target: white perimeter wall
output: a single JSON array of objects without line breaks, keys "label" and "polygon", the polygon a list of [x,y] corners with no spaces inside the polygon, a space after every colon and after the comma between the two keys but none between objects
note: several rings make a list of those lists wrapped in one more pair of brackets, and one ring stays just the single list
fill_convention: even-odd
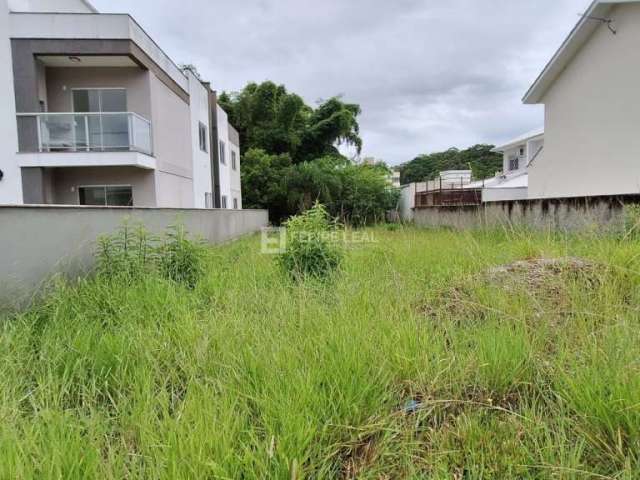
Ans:
[{"label": "white perimeter wall", "polygon": [[600,26],[542,98],[545,105],[545,146],[543,152],[529,169],[529,198],[542,198],[632,194],[640,193],[640,64],[638,55],[640,43],[640,3],[618,5],[609,15],[614,21],[618,35],[613,35],[605,25]]},{"label": "white perimeter wall", "polygon": [[414,220],[414,215],[415,199],[417,188],[417,183],[410,183],[412,184],[405,185],[401,187],[401,195],[399,201],[398,208],[399,216],[402,221],[409,222]]},{"label": "white perimeter wall", "polygon": [[220,106],[216,106],[217,118],[217,123],[218,141],[224,142],[225,148],[225,154],[226,164],[219,163],[220,194],[222,203],[222,196],[226,196],[227,200],[227,208],[233,208],[233,204],[231,188],[231,152],[228,131],[228,115]]},{"label": "white perimeter wall", "polygon": [[[191,136],[193,156],[193,184],[194,208],[206,208],[206,194],[212,194],[211,155],[210,157],[211,148],[217,148],[216,145],[209,145],[211,129],[209,123],[209,94],[207,90],[191,71],[185,71],[189,80],[190,107],[191,117]],[[204,124],[207,130],[207,151],[203,152],[200,148],[199,127],[200,123]]]},{"label": "white perimeter wall", "polygon": [[528,187],[522,187],[520,188],[493,188],[483,189],[482,194],[482,201],[485,203],[502,201],[525,200],[528,198]]},{"label": "white perimeter wall", "polygon": [[22,192],[21,175],[16,156],[17,148],[17,126],[15,112],[15,98],[13,86],[12,59],[8,34],[9,28],[9,15],[6,0],[0,0],[0,125],[0,131],[2,135],[2,142],[0,142],[0,169],[5,174],[0,183],[0,204],[22,204]]}]

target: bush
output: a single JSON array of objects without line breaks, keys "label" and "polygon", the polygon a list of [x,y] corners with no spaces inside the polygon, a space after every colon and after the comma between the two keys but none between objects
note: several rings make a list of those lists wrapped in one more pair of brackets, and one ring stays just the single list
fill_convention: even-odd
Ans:
[{"label": "bush", "polygon": [[331,221],[328,213],[324,206],[318,203],[314,207],[299,215],[291,218],[285,224],[287,231],[287,239],[286,250],[279,258],[280,266],[297,281],[308,277],[318,279],[325,279],[332,275],[340,266],[343,258],[343,251],[336,238],[337,230],[337,224]]},{"label": "bush", "polygon": [[631,238],[638,238],[640,229],[640,205],[636,204],[628,204],[624,206],[624,237],[628,239]]},{"label": "bush", "polygon": [[167,279],[193,289],[204,273],[204,246],[201,242],[190,240],[183,226],[179,225],[171,226],[163,237],[151,235],[142,224],[132,225],[126,221],[115,234],[99,237],[96,254],[98,275],[111,280],[116,280],[129,283],[139,280],[145,274],[156,273]]},{"label": "bush", "polygon": [[165,237],[165,241],[160,258],[160,271],[164,277],[193,289],[204,274],[204,265],[203,256],[204,250],[201,242],[195,242],[189,239],[183,226],[177,225],[170,227]]},{"label": "bush", "polygon": [[389,186],[387,179],[388,169],[382,165],[356,164],[342,157],[324,157],[313,161],[296,165],[288,171],[287,188],[290,211],[303,211],[311,207],[316,200],[322,203],[333,217],[339,218],[343,223],[355,226],[363,226],[384,220],[387,211],[395,209],[400,195],[399,190]]},{"label": "bush", "polygon": [[159,252],[155,245],[158,239],[150,235],[142,224],[131,224],[126,220],[115,234],[101,236],[98,240],[98,246],[96,254],[98,275],[109,278],[116,278],[126,281],[136,279],[153,269]]}]

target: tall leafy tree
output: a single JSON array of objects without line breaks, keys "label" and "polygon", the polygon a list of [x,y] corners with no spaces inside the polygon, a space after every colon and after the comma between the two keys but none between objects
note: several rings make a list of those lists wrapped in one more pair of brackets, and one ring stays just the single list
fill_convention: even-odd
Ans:
[{"label": "tall leafy tree", "polygon": [[361,112],[359,105],[345,102],[337,97],[332,97],[313,108],[305,104],[301,97],[287,91],[284,86],[267,81],[260,84],[250,83],[242,91],[235,93],[223,93],[219,98],[219,102],[240,134],[241,145],[244,204],[249,207],[269,209],[273,221],[278,222],[290,215],[304,211],[318,201],[326,205],[332,215],[354,223],[362,223],[382,217],[385,211],[394,207],[398,193],[389,188],[386,178],[388,171],[385,167],[355,164],[340,154],[339,145],[350,145],[360,152],[362,145],[357,118]]},{"label": "tall leafy tree", "polygon": [[328,155],[340,155],[336,145],[344,144],[356,147],[359,154],[363,143],[359,135],[359,126],[357,118],[361,111],[359,105],[344,103],[339,98],[335,97],[320,104],[318,108],[313,111],[308,119],[307,126],[302,137],[302,144],[296,155],[299,161],[306,161]]},{"label": "tall leafy tree", "polygon": [[284,86],[279,86],[271,82],[265,82],[261,84],[250,83],[240,92],[231,94],[223,93],[219,98],[219,103],[228,114],[231,122],[238,131],[243,151],[247,151],[254,148],[259,148],[270,154],[279,154],[286,153],[293,156],[300,146],[302,139],[311,110],[298,95],[289,93]]},{"label": "tall leafy tree", "polygon": [[321,103],[315,109],[305,104],[301,97],[293,93],[288,92],[284,86],[267,81],[260,84],[250,83],[242,91],[230,94],[224,92],[219,99],[219,103],[229,115],[231,122],[239,132],[242,148],[248,150],[254,148],[259,148],[270,154],[288,153],[295,164],[328,155],[340,155],[336,145],[343,144],[354,145],[359,152],[362,146],[357,118],[360,113],[360,105],[345,103],[339,98],[333,97]]}]

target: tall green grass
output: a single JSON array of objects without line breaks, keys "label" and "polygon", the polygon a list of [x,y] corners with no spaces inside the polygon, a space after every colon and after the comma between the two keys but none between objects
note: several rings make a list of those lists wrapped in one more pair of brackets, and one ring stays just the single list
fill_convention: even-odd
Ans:
[{"label": "tall green grass", "polygon": [[[329,282],[291,281],[273,257],[259,254],[259,239],[251,238],[207,251],[203,277],[195,284],[182,284],[153,269],[130,283],[106,275],[87,279],[74,286],[59,284],[39,306],[0,322],[0,478],[20,479],[151,478],[283,478],[467,478],[605,478],[628,479],[640,477],[640,330],[638,326],[640,244],[632,239],[562,237],[511,232],[460,233],[402,228],[394,232],[381,228],[369,231],[377,242],[349,246],[340,273]],[[526,282],[490,283],[481,272],[517,259],[571,256],[590,259],[595,268],[583,275],[561,274],[549,277],[541,287],[531,288]]]}]

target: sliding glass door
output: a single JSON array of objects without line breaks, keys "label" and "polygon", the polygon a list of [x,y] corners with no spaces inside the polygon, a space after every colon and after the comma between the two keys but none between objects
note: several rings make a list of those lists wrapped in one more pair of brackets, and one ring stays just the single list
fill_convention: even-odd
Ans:
[{"label": "sliding glass door", "polygon": [[75,113],[90,113],[96,115],[77,116],[83,121],[76,121],[75,130],[76,142],[90,150],[120,150],[129,149],[130,139],[129,116],[125,114],[127,107],[126,89],[73,89],[73,107]]},{"label": "sliding glass door", "polygon": [[87,206],[133,206],[132,186],[108,186],[87,186],[79,187],[79,204]]}]

